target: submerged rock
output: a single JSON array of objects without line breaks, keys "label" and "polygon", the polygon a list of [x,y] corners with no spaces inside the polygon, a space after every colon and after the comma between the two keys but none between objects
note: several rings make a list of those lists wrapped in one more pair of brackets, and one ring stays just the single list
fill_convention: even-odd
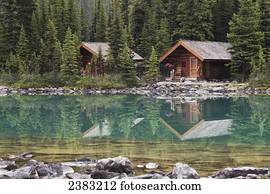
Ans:
[{"label": "submerged rock", "polygon": [[149,163],[145,165],[145,168],[148,169],[156,169],[160,166],[158,164],[154,163]]},{"label": "submerged rock", "polygon": [[198,174],[195,169],[191,168],[189,165],[181,163],[177,163],[173,169],[171,175],[170,175],[172,179],[196,179],[200,178]]},{"label": "submerged rock", "polygon": [[222,179],[240,178],[252,178],[250,179],[257,177],[255,178],[260,178],[260,177],[268,175],[270,171],[269,170],[268,168],[264,168],[246,167],[241,167],[237,168],[226,168],[218,172],[212,176],[211,177],[211,178]]},{"label": "submerged rock", "polygon": [[65,162],[60,164],[72,167],[95,167],[96,165],[97,164],[92,162],[94,161],[77,161],[73,162]]},{"label": "submerged rock", "polygon": [[96,167],[97,170],[102,170],[112,172],[120,173],[133,174],[133,169],[132,164],[128,158],[122,157],[121,156],[114,158],[110,158],[99,160],[98,161]]}]

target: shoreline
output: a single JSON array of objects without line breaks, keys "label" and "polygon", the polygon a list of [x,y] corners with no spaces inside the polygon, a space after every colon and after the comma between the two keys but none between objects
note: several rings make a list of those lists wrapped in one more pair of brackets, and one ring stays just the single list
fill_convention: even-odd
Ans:
[{"label": "shoreline", "polygon": [[[46,163],[41,161],[37,161],[32,158],[36,157],[31,152],[27,153],[23,153],[19,155],[9,155],[0,160],[0,179],[199,179],[203,178],[216,179],[270,179],[270,167],[263,168],[249,167],[224,168],[208,177],[201,177],[197,172],[197,171],[188,165],[180,162],[176,163],[170,172],[166,172],[156,163],[151,163],[134,166],[128,158],[120,156],[115,158],[107,158],[96,160],[94,160],[89,157],[78,159],[80,160],[58,163]],[[135,170],[139,169],[143,170],[144,174],[136,175]]]},{"label": "shoreline", "polygon": [[121,89],[98,89],[76,88],[67,88],[63,87],[57,88],[50,87],[42,88],[27,88],[23,89],[19,88],[14,88],[2,86],[0,88],[0,96],[25,95],[33,96],[34,95],[54,96],[71,95],[136,95],[152,97],[161,98],[171,97],[176,98],[186,97],[201,98],[229,97],[233,97],[253,95],[270,95],[270,88],[252,88],[247,85],[249,84],[240,84],[212,82],[186,82],[182,83],[170,82],[160,82],[155,84],[145,86],[129,88]]}]

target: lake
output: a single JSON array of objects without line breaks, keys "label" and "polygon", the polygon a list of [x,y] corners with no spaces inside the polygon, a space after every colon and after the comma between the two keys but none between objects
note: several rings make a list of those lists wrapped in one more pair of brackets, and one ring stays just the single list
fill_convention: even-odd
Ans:
[{"label": "lake", "polygon": [[0,98],[0,157],[9,154],[18,154],[24,152],[33,152],[37,160],[52,162],[68,161],[87,156],[97,159],[122,155],[128,157],[135,165],[153,162],[159,163],[163,170],[169,171],[176,162],[184,162],[196,169],[204,177],[225,167],[246,166],[268,167],[270,163],[270,97],[262,96],[252,96],[248,98],[225,98],[200,100],[166,99],[168,100],[155,99],[139,96],[10,96]]}]

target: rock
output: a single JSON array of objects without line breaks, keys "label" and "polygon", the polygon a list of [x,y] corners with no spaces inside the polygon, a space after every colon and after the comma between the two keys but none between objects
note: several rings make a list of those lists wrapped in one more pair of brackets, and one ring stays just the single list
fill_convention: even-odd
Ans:
[{"label": "rock", "polygon": [[56,176],[65,175],[69,173],[74,173],[74,172],[73,168],[70,167],[65,165],[59,164],[50,164],[48,165],[51,172]]},{"label": "rock", "polygon": [[96,165],[96,163],[94,163],[91,161],[78,161],[74,162],[65,162],[60,164],[72,167],[95,167]]},{"label": "rock", "polygon": [[14,163],[16,162],[10,164],[4,169],[10,171],[15,170],[19,167]]},{"label": "rock", "polygon": [[168,178],[170,177],[166,176],[156,173],[152,173],[154,174],[146,174],[134,177],[131,177],[131,179],[170,179]]},{"label": "rock", "polygon": [[48,165],[41,165],[37,167],[36,170],[38,174],[39,177],[44,177],[53,175],[53,173],[49,167]]},{"label": "rock", "polygon": [[37,171],[36,173],[35,167],[28,166],[26,167],[22,167],[18,169],[17,169],[14,171],[8,171],[6,174],[5,172],[5,176],[13,179],[34,179],[38,178]]},{"label": "rock", "polygon": [[191,168],[189,165],[181,163],[177,163],[173,169],[171,174],[171,178],[174,179],[198,179],[199,177],[199,176],[195,169]]},{"label": "rock", "polygon": [[110,158],[106,159],[98,160],[96,167],[97,170],[104,170],[106,171],[120,173],[133,174],[133,170],[132,165],[129,159],[124,157],[119,156],[119,157],[114,158]]},{"label": "rock", "polygon": [[21,158],[28,159],[33,157],[33,154],[30,152],[25,152],[27,153],[22,153],[20,156]]},{"label": "rock", "polygon": [[154,163],[149,163],[145,165],[145,168],[148,169],[156,169],[160,166],[158,164]]},{"label": "rock", "polygon": [[4,169],[13,164],[15,164],[15,162],[13,161],[8,161],[0,160],[0,169]]},{"label": "rock", "polygon": [[96,179],[111,179],[115,177],[117,177],[121,174],[120,173],[110,172],[102,170],[98,171],[95,171],[91,173],[91,178]]},{"label": "rock", "polygon": [[33,160],[26,161],[28,162],[24,165],[27,166],[39,166],[44,165],[44,162],[37,161],[32,159]]},{"label": "rock", "polygon": [[129,176],[125,173],[123,173],[118,176],[111,178],[114,179],[127,179],[128,177]]},{"label": "rock", "polygon": [[137,168],[144,168],[146,166],[142,165],[137,165]]},{"label": "rock", "polygon": [[91,175],[84,174],[74,173],[67,173],[66,176],[67,178],[72,179],[90,179],[91,177]]},{"label": "rock", "polygon": [[266,90],[266,94],[270,95],[270,88]]},{"label": "rock", "polygon": [[257,175],[261,176],[266,175],[269,173],[269,169],[268,168],[264,168],[246,167],[240,167],[238,168],[226,168],[218,172],[212,176],[211,176],[212,178],[221,179],[227,179],[240,177],[244,178],[245,177],[256,177],[252,175]]}]

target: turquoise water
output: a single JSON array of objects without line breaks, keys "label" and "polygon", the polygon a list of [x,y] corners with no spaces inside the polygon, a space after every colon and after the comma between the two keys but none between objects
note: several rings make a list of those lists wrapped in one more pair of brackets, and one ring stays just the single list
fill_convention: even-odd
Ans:
[{"label": "turquoise water", "polygon": [[52,97],[46,96],[13,96],[13,97],[0,97],[0,157],[9,154],[13,154],[30,151],[35,153],[36,159],[51,162],[68,161],[88,155],[95,159],[122,155],[130,158],[135,164],[143,164],[147,162],[158,162],[161,166],[161,170],[167,171],[177,162],[186,162],[196,169],[203,175],[208,175],[222,168],[230,166],[269,166],[270,162],[270,97],[226,98],[207,100],[159,100],[150,98],[134,96],[65,96]]}]

